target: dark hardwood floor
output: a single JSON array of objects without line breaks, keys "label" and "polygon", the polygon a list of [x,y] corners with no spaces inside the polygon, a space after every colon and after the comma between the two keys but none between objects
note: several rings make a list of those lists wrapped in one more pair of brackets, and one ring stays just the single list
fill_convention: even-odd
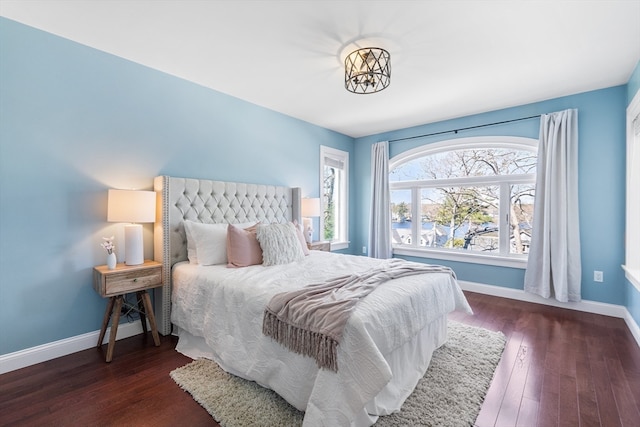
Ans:
[{"label": "dark hardwood floor", "polygon": [[[472,293],[466,293],[476,315],[471,316],[455,313],[450,318],[469,324],[504,332],[508,340],[503,356],[476,422],[477,427],[494,426],[550,427],[555,426],[640,426],[640,349],[622,319],[578,312]],[[57,426],[218,426],[216,422],[186,393],[177,386],[169,376],[170,371],[189,362],[188,358],[174,351],[175,337],[162,337],[161,347],[154,347],[150,334],[147,338],[141,335],[116,342],[113,362],[104,363],[105,346],[102,350],[91,349],[8,373],[0,376],[0,425]]]}]

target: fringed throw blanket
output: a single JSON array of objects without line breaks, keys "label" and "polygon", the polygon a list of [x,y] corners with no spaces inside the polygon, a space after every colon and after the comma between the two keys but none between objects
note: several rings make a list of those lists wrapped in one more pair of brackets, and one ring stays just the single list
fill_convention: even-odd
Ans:
[{"label": "fringed throw blanket", "polygon": [[344,328],[357,302],[368,295],[379,285],[389,280],[412,275],[436,272],[450,273],[455,279],[455,273],[449,268],[443,266],[413,263],[398,259],[392,259],[381,266],[359,274],[346,275],[321,283],[309,285],[299,290],[277,294],[272,298],[264,312],[263,333],[296,353],[315,358],[319,367],[334,371],[338,371],[337,349],[343,334]]}]

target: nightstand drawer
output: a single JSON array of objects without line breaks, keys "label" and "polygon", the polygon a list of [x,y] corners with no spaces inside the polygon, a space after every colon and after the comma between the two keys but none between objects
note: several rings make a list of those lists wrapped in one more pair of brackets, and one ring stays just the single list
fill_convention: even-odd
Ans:
[{"label": "nightstand drawer", "polygon": [[315,241],[317,242],[307,243],[308,248],[311,250],[325,251],[329,252],[331,247],[330,242],[328,241]]},{"label": "nightstand drawer", "polygon": [[123,266],[119,265],[115,270],[101,271],[100,267],[94,270],[94,288],[101,296],[105,297],[139,291],[160,286],[162,283],[162,268],[160,264],[153,266],[148,266],[146,263],[139,267],[133,266]]}]

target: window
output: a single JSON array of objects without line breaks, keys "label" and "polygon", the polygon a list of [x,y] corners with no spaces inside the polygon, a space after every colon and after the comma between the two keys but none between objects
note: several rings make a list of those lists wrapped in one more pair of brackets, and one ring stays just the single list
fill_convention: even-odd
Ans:
[{"label": "window", "polygon": [[625,264],[624,266],[626,278],[640,291],[640,90],[634,97],[627,110],[627,166],[626,205],[626,222],[625,239],[626,243],[625,252]]},{"label": "window", "polygon": [[390,194],[392,217],[391,239],[395,253],[416,256],[521,267],[525,266],[531,237],[535,188],[537,153],[537,140],[517,137],[477,137],[452,140],[426,145],[401,154],[390,160]]},{"label": "window", "polygon": [[321,221],[321,238],[331,242],[331,249],[346,249],[348,245],[348,200],[349,152],[321,146],[320,160],[321,158],[320,172],[322,212]]}]

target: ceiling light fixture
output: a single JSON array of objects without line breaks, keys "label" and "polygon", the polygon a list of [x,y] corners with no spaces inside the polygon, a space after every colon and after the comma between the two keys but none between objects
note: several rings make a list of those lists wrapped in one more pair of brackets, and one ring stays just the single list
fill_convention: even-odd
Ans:
[{"label": "ceiling light fixture", "polygon": [[356,50],[348,55],[345,59],[345,87],[348,91],[359,94],[363,94],[379,92],[389,86],[390,82],[391,72],[390,53],[384,49],[370,47]]}]

